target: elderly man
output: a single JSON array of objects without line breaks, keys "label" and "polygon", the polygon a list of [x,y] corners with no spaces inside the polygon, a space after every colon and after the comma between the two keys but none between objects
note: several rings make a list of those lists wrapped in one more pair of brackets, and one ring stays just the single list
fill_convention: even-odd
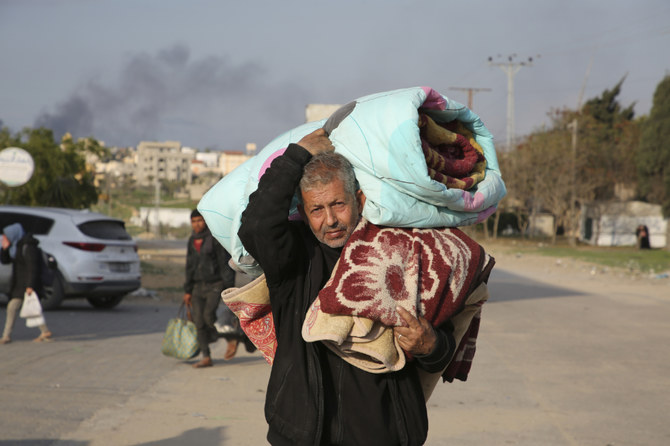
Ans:
[{"label": "elderly man", "polygon": [[[262,177],[243,214],[239,236],[245,247],[263,268],[268,285],[278,345],[266,394],[265,414],[269,427],[267,438],[272,445],[420,445],[426,441],[428,426],[425,402],[418,375],[417,366],[431,373],[442,370],[449,362],[455,349],[453,335],[447,330],[435,329],[423,318],[417,319],[402,309],[398,312],[407,325],[393,328],[402,348],[416,359],[397,372],[378,374],[368,373],[349,364],[319,342],[307,343],[302,339],[301,330],[307,310],[330,276],[344,245],[360,220],[366,195],[358,188],[351,163],[336,153],[324,130],[320,129],[288,147],[284,154],[276,159]],[[297,187],[302,201],[299,207],[304,222],[289,221],[287,216]]]}]

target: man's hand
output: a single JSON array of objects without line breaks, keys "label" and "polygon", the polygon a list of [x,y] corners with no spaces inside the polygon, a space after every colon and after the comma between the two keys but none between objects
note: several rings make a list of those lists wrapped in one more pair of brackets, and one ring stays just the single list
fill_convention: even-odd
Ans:
[{"label": "man's hand", "polygon": [[427,320],[422,317],[416,318],[404,308],[397,306],[396,310],[400,317],[405,321],[406,326],[393,327],[394,334],[397,338],[400,346],[403,350],[414,355],[426,355],[431,353],[435,347],[437,340],[437,336],[433,328]]},{"label": "man's hand", "polygon": [[191,301],[192,295],[189,293],[185,293],[183,297],[183,301],[187,306],[191,305]]},{"label": "man's hand", "polygon": [[297,144],[304,148],[313,155],[323,152],[330,152],[334,151],[334,147],[328,137],[326,131],[321,128],[309,134],[304,136]]}]

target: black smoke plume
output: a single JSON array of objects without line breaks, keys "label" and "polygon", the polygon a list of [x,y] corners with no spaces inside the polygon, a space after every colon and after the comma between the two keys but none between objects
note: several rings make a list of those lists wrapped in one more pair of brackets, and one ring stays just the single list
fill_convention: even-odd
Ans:
[{"label": "black smoke plume", "polygon": [[75,138],[91,136],[111,146],[135,146],[142,140],[177,140],[186,146],[230,150],[244,150],[246,142],[256,142],[260,148],[276,136],[304,122],[304,107],[309,101],[309,95],[305,88],[293,82],[272,80],[268,69],[255,63],[233,63],[228,57],[210,56],[197,59],[192,58],[189,48],[183,45],[175,45],[154,54],[143,53],[132,55],[120,69],[115,83],[105,83],[94,78],[81,85],[67,98],[39,116],[34,123],[37,128],[42,126],[52,129],[57,138],[68,132]]}]

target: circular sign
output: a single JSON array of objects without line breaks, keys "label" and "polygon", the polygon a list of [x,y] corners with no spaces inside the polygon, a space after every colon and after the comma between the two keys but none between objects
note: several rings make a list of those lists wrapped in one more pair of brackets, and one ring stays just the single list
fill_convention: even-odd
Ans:
[{"label": "circular sign", "polygon": [[32,176],[34,169],[34,162],[30,153],[23,149],[15,147],[10,147],[0,151],[0,180],[11,187],[20,186],[26,183]]}]

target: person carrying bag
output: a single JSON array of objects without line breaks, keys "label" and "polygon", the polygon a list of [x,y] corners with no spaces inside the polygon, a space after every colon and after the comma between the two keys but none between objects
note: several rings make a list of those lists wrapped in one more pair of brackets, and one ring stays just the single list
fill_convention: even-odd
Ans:
[{"label": "person carrying bag", "polygon": [[[162,342],[161,351],[164,355],[176,358],[177,359],[186,360],[194,357],[200,353],[199,343],[198,343],[196,326],[190,319],[190,311],[183,302],[180,306],[176,317],[169,320]],[[183,316],[186,310],[186,317]]]},{"label": "person carrying bag", "polygon": [[12,276],[5,325],[0,344],[7,344],[11,342],[11,334],[17,313],[25,306],[25,299],[28,295],[32,303],[26,306],[26,315],[30,306],[35,311],[35,299],[39,308],[39,315],[27,318],[27,327],[38,326],[42,333],[33,341],[38,342],[49,341],[52,335],[47,326],[43,316],[37,295],[34,290],[39,288],[39,253],[37,248],[38,242],[31,234],[26,234],[20,223],[15,223],[3,228],[0,256],[0,261],[4,264],[12,264]]},{"label": "person carrying bag", "polygon": [[42,309],[39,299],[34,290],[27,292],[24,295],[23,303],[20,310],[19,317],[26,319],[26,327],[38,327],[41,325],[45,324],[45,320],[43,316]]}]

